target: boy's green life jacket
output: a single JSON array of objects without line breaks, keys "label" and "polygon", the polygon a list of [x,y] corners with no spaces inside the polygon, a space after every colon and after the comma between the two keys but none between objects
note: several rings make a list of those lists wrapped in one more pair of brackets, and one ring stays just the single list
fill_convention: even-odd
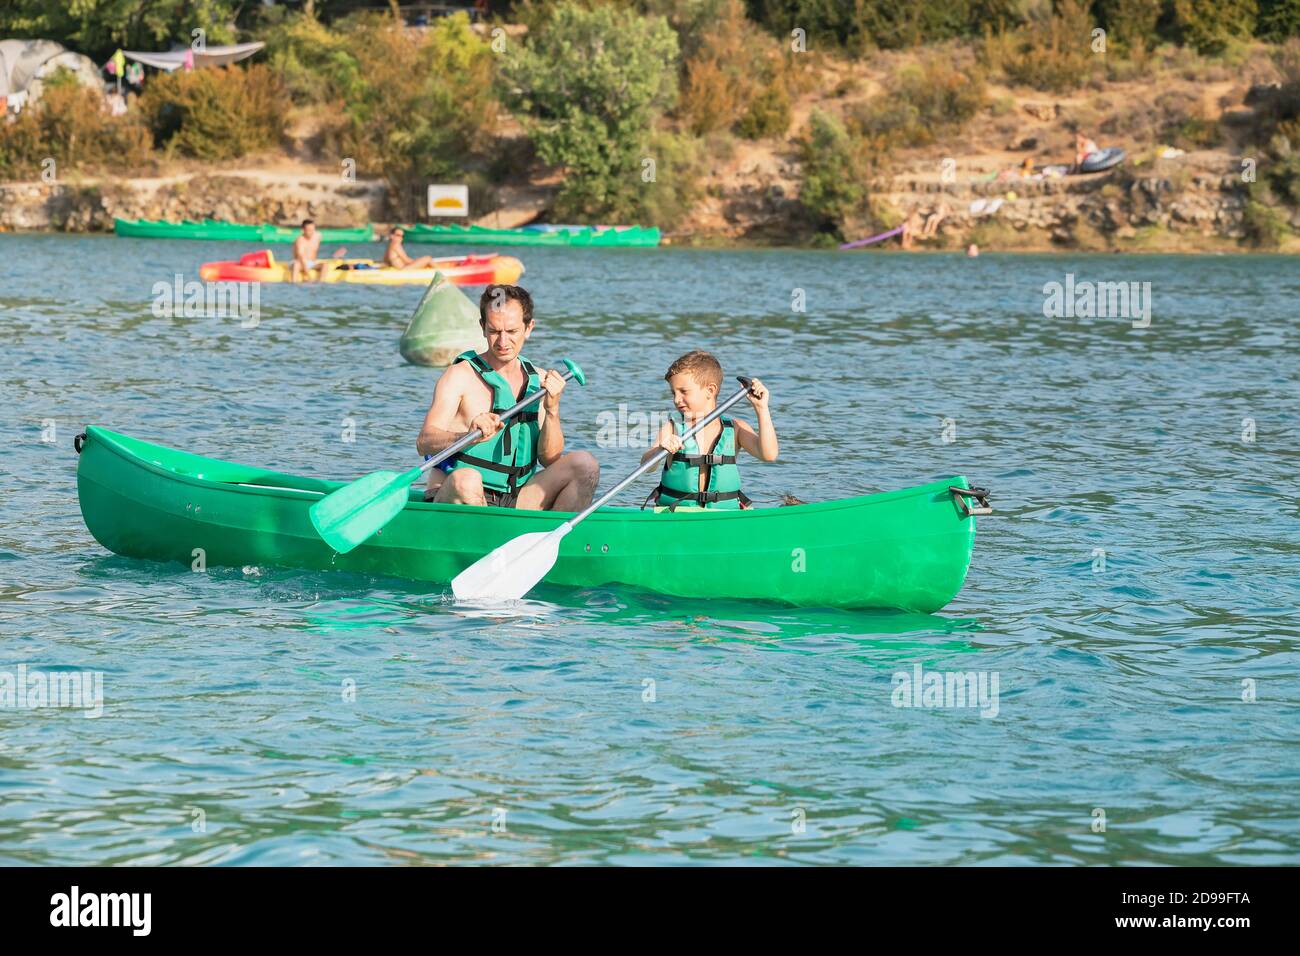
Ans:
[{"label": "boy's green life jacket", "polygon": [[[694,436],[686,440],[681,450],[666,461],[659,485],[650,497],[658,496],[656,504],[673,509],[684,503],[706,508],[737,509],[750,503],[750,499],[742,492],[739,470],[736,464],[736,436],[733,420],[722,417],[720,434],[709,454],[702,453]],[[709,468],[706,490],[700,492],[700,470],[704,467]],[[673,422],[678,435],[684,434],[686,430],[685,422]]]},{"label": "boy's green life jacket", "polygon": [[[448,471],[470,466],[481,473],[484,488],[513,495],[537,470],[538,437],[540,433],[538,407],[534,405],[509,420],[490,440],[472,445],[457,456]],[[519,360],[527,377],[518,396],[513,395],[509,385],[501,374],[490,367],[484,359],[472,349],[457,356],[456,362],[466,361],[493,393],[492,413],[501,415],[523,398],[541,389],[540,377],[532,363],[521,355]]]}]

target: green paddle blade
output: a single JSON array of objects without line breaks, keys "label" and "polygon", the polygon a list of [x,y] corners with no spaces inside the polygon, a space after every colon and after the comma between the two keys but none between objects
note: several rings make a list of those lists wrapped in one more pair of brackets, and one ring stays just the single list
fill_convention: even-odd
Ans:
[{"label": "green paddle blade", "polygon": [[423,473],[417,468],[401,474],[390,471],[373,472],[335,491],[314,504],[309,510],[311,521],[322,538],[337,552],[346,554],[368,539],[401,511],[409,499],[409,487]]},{"label": "green paddle blade", "polygon": [[510,540],[474,563],[455,577],[452,582],[453,593],[459,601],[495,601],[520,599],[537,584],[554,565],[558,557],[559,544],[571,528],[568,522],[549,532],[527,533]]}]

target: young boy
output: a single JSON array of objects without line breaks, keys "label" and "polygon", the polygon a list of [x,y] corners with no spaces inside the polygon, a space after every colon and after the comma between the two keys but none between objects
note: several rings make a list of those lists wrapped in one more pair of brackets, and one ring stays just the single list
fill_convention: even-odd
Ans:
[{"label": "young boy", "polygon": [[751,507],[749,498],[741,491],[739,471],[735,463],[739,448],[764,461],[775,461],[779,448],[768,406],[769,393],[759,380],[754,379],[748,397],[757,414],[758,432],[743,420],[721,416],[684,443],[681,437],[685,431],[716,408],[723,377],[722,367],[712,354],[698,350],[687,353],[673,362],[665,375],[682,422],[668,421],[661,427],[656,444],[643,455],[643,463],[661,449],[670,452],[656,490],[647,498],[673,510],[681,504],[710,508],[734,509]]}]

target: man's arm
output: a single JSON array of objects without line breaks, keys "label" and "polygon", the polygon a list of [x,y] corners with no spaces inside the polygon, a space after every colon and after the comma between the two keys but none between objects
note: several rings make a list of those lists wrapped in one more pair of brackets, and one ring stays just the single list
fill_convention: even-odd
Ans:
[{"label": "man's arm", "polygon": [[[422,455],[435,454],[468,433],[457,426],[456,419],[464,392],[466,370],[454,364],[438,380],[430,407],[417,440],[417,452]],[[500,419],[492,413],[483,413],[476,417],[472,425],[484,431],[484,440],[491,437],[500,426]]]},{"label": "man's arm", "polygon": [[544,467],[548,467],[562,456],[565,443],[559,413],[559,396],[565,386],[565,380],[554,370],[545,370],[542,376],[542,387],[548,392],[538,413],[540,430],[537,453],[539,463]]}]

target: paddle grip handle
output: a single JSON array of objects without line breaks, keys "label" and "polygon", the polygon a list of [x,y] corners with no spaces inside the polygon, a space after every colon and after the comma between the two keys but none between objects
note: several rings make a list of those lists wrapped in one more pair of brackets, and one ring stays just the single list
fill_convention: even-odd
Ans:
[{"label": "paddle grip handle", "polygon": [[[667,450],[661,448],[658,452],[602,496],[561,526],[570,529],[606,503],[644,474],[661,465],[668,456]],[[692,437],[703,428],[719,417],[749,394],[753,380],[739,375],[738,380],[745,386],[686,431],[682,436],[683,441]]]},{"label": "paddle grip handle", "polygon": [[[420,466],[420,471],[425,472],[459,453],[482,438],[482,429],[474,429],[436,454]],[[541,389],[526,397],[500,415],[504,423],[541,399],[546,393],[545,389]],[[579,366],[565,358],[566,370],[560,374],[565,381],[577,378],[580,384],[585,384],[585,379]]]}]

